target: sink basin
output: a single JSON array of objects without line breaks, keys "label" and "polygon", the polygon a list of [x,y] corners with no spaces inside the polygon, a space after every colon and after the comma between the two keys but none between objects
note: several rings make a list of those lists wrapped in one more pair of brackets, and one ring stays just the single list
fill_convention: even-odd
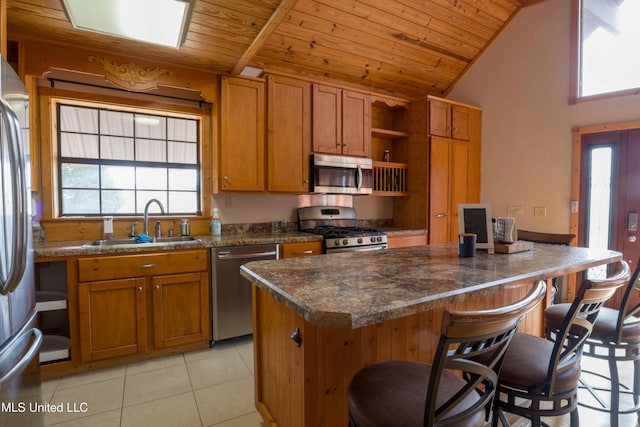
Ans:
[{"label": "sink basin", "polygon": [[191,242],[198,240],[191,236],[178,236],[176,237],[163,237],[157,238],[154,242],[144,243],[137,243],[134,238],[121,239],[105,240],[102,239],[93,241],[86,244],[84,246],[96,247],[105,246],[134,245],[143,244],[147,244],[147,245],[172,243]]}]

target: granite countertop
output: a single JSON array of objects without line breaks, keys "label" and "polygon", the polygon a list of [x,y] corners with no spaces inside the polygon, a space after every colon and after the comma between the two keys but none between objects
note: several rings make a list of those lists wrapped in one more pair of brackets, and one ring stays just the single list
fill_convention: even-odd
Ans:
[{"label": "granite countertop", "polygon": [[273,261],[250,262],[241,267],[241,273],[257,286],[312,324],[319,326],[346,328],[356,328],[416,313],[462,300],[498,291],[515,282],[540,280],[582,271],[591,267],[621,259],[619,252],[552,245],[534,244],[533,250],[514,254],[492,254],[479,250],[476,257],[458,258],[456,244],[438,244],[370,252],[350,252],[317,257],[296,258]]},{"label": "granite countertop", "polygon": [[176,250],[230,246],[267,244],[315,241],[321,241],[323,236],[293,231],[284,233],[256,233],[224,234],[219,237],[208,235],[197,235],[193,236],[196,240],[190,241],[147,244],[133,244],[108,246],[94,246],[86,245],[91,242],[86,240],[76,241],[40,242],[34,243],[34,258],[49,258],[103,254],[121,254],[169,250]]},{"label": "granite countertop", "polygon": [[[60,257],[105,254],[122,254],[155,251],[233,246],[301,242],[322,241],[322,236],[314,234],[292,231],[282,233],[273,233],[269,232],[259,233],[230,233],[217,237],[209,235],[194,235],[197,240],[181,242],[170,242],[159,244],[139,244],[108,246],[94,246],[86,245],[92,241],[84,240],[47,242],[34,242],[34,257],[39,258],[56,258]],[[425,233],[425,229],[417,230],[391,228],[383,230],[390,236],[399,236]]]}]

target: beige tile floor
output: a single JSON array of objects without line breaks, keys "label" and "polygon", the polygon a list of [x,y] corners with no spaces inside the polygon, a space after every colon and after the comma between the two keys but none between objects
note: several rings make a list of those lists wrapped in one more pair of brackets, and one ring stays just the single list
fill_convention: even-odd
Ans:
[{"label": "beige tile floor", "polygon": [[69,405],[78,412],[45,413],[45,426],[74,427],[138,427],[142,426],[169,427],[209,426],[224,427],[263,427],[262,421],[254,407],[253,364],[253,354],[251,337],[245,337],[218,343],[212,348],[79,375],[43,382],[43,393],[45,401],[55,405],[62,403]]},{"label": "beige tile floor", "polygon": [[[251,337],[244,337],[219,343],[213,348],[59,379],[46,381],[43,385],[44,400],[52,404],[75,404],[78,412],[46,413],[44,425],[63,427],[144,427],[148,426],[165,427],[213,426],[218,427],[265,427],[254,406],[253,369],[253,353]],[[581,425],[592,427],[610,427],[605,414],[580,407]],[[552,427],[569,427],[569,417],[565,416],[545,420]],[[620,427],[636,427],[635,415],[624,415],[620,421]],[[512,427],[525,427],[530,424],[525,420],[512,418]],[[628,379],[629,371],[624,374]]]}]

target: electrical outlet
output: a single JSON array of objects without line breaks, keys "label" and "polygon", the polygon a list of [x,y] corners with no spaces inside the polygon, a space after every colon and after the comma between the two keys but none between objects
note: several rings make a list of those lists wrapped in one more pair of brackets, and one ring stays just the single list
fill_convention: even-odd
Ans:
[{"label": "electrical outlet", "polygon": [[534,207],[534,216],[542,217],[546,217],[546,207]]},{"label": "electrical outlet", "polygon": [[225,196],[225,208],[231,208],[232,206],[232,196]]},{"label": "electrical outlet", "polygon": [[510,217],[520,217],[524,216],[524,212],[522,206],[508,206],[507,209],[507,216]]}]

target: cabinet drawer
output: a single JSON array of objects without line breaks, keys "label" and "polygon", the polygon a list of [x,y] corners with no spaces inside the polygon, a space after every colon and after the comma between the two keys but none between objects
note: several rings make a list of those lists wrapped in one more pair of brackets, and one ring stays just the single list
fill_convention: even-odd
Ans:
[{"label": "cabinet drawer", "polygon": [[313,242],[300,242],[288,243],[282,244],[281,249],[281,257],[284,258],[302,257],[307,256],[322,255],[322,242],[318,241]]},{"label": "cabinet drawer", "polygon": [[136,277],[156,275],[207,271],[208,267],[207,250],[198,250],[194,251],[181,251],[146,254],[125,255],[78,258],[78,281],[82,282]]}]

